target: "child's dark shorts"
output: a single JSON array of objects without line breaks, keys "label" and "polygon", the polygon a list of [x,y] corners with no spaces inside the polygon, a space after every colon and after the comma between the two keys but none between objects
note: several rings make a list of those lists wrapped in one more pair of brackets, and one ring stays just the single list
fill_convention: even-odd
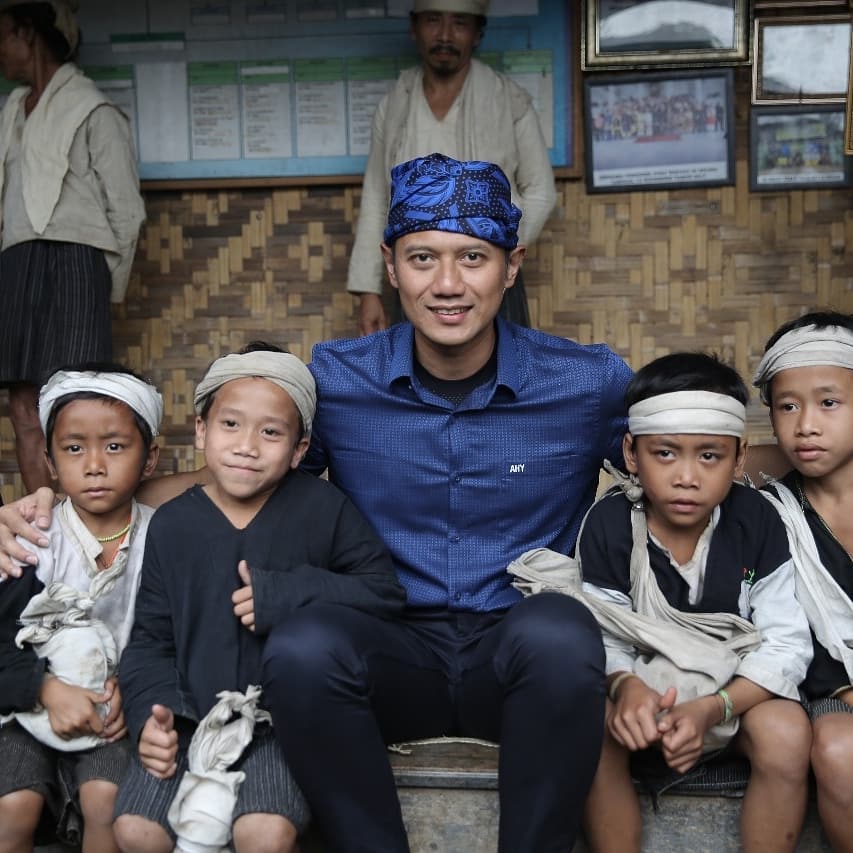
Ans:
[{"label": "child's dark shorts", "polygon": [[840,699],[831,697],[825,697],[817,699],[804,701],[804,704],[808,713],[811,722],[826,714],[839,713],[853,714],[853,707]]},{"label": "child's dark shorts", "polygon": [[[300,834],[304,831],[310,819],[308,804],[292,776],[270,726],[257,725],[253,738],[241,757],[229,770],[241,770],[247,775],[239,788],[232,821],[246,814],[263,813],[279,815],[290,821]],[[164,828],[172,839],[176,837],[167,817],[170,806],[178,790],[182,776],[188,768],[187,750],[179,749],[176,773],[169,779],[159,779],[145,769],[136,755],[132,759],[127,773],[120,786],[114,815],[136,815],[157,823]]]},{"label": "child's dark shorts", "polygon": [[103,780],[118,785],[125,774],[130,761],[131,751],[128,738],[93,749],[71,752],[58,751],[41,743],[22,727],[13,721],[0,727],[0,797],[21,790],[32,790],[44,796],[46,810],[50,816],[43,816],[42,828],[50,824],[51,833],[55,831],[56,837],[70,844],[79,844],[82,831],[82,818],[79,805],[79,789],[84,783],[95,780]]}]

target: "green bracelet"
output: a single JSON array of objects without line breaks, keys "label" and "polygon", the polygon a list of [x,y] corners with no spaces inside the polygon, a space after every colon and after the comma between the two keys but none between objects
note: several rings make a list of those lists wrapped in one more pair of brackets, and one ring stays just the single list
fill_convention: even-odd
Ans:
[{"label": "green bracelet", "polygon": [[724,713],[720,724],[726,724],[730,722],[733,716],[733,712],[734,708],[732,700],[730,696],[726,690],[721,688],[716,693],[716,695],[720,696],[724,704]]}]

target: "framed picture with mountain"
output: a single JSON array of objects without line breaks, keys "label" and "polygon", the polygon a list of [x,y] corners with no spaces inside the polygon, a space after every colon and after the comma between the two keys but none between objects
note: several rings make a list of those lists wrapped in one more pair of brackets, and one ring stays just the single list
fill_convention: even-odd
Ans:
[{"label": "framed picture with mountain", "polygon": [[816,103],[844,103],[847,93],[851,38],[851,20],[849,15],[836,16],[800,16],[756,18],[754,30],[754,50],[752,102],[760,105]]},{"label": "framed picture with mountain", "polygon": [[749,59],[750,41],[748,37],[750,16],[748,0],[585,0],[582,4],[582,65],[584,69],[613,68],[641,68],[661,66],[699,66],[746,63]]}]

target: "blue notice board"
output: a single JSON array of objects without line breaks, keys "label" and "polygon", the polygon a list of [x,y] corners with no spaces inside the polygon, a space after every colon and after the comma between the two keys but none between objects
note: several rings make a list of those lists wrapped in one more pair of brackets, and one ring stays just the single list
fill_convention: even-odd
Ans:
[{"label": "blue notice board", "polygon": [[[408,29],[408,18],[387,12],[396,3],[373,0],[237,0],[228,1],[156,0],[118,6],[111,0],[90,0],[81,7],[80,22],[84,37],[79,64],[130,117],[138,152],[140,177],[150,185],[199,181],[255,183],[289,179],[329,181],[360,180],[366,165],[372,118],[376,105],[402,69],[418,61]],[[508,7],[525,14],[491,15],[477,57],[512,77],[532,94],[547,140],[554,167],[577,174],[576,129],[573,122],[578,69],[573,6],[560,0],[524,0]]]}]

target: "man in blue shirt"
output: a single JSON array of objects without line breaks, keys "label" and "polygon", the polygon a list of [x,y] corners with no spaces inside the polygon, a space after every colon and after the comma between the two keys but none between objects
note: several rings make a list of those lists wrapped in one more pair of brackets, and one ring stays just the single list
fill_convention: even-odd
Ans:
[{"label": "man in blue shirt", "polygon": [[[500,742],[500,849],[509,853],[564,853],[572,848],[600,753],[604,704],[604,655],[599,628],[587,610],[568,595],[544,594],[522,599],[505,570],[510,561],[534,546],[571,552],[582,516],[593,500],[602,460],[620,463],[628,366],[604,345],[588,346],[503,322],[497,315],[504,291],[513,285],[525,251],[517,242],[518,208],[512,205],[506,176],[495,165],[431,156],[396,166],[383,254],[408,322],[362,339],[326,342],[314,348],[311,367],[318,384],[318,405],[306,467],[327,474],[354,501],[388,545],[409,598],[405,616],[388,620],[354,609],[316,604],[299,609],[271,633],[265,652],[265,694],[289,765],[307,798],[331,851],[403,852],[408,845],[385,745],[442,734],[473,736]],[[155,505],[198,479],[198,474],[163,477],[142,499]],[[2,511],[0,518],[12,524],[11,510]]]},{"label": "man in blue shirt", "polygon": [[511,204],[508,181],[498,167],[432,155],[397,166],[383,252],[391,283],[398,289],[407,322],[363,339],[327,342],[314,347],[311,367],[318,384],[318,408],[307,465],[318,472],[325,469],[372,523],[390,549],[409,598],[405,617],[388,620],[342,607],[306,607],[272,632],[265,651],[265,693],[273,711],[276,733],[332,851],[407,851],[408,847],[385,744],[438,735],[465,735],[500,741],[500,848],[514,853],[570,850],[578,831],[583,802],[598,762],[604,705],[603,654],[599,630],[587,610],[570,597],[546,594],[524,599],[511,586],[505,565],[531,547],[571,551],[582,516],[593,499],[603,458],[621,463],[621,442],[625,429],[623,392],[631,371],[606,346],[584,346],[495,319],[505,289],[512,286],[525,250],[516,245],[519,210]]}]

